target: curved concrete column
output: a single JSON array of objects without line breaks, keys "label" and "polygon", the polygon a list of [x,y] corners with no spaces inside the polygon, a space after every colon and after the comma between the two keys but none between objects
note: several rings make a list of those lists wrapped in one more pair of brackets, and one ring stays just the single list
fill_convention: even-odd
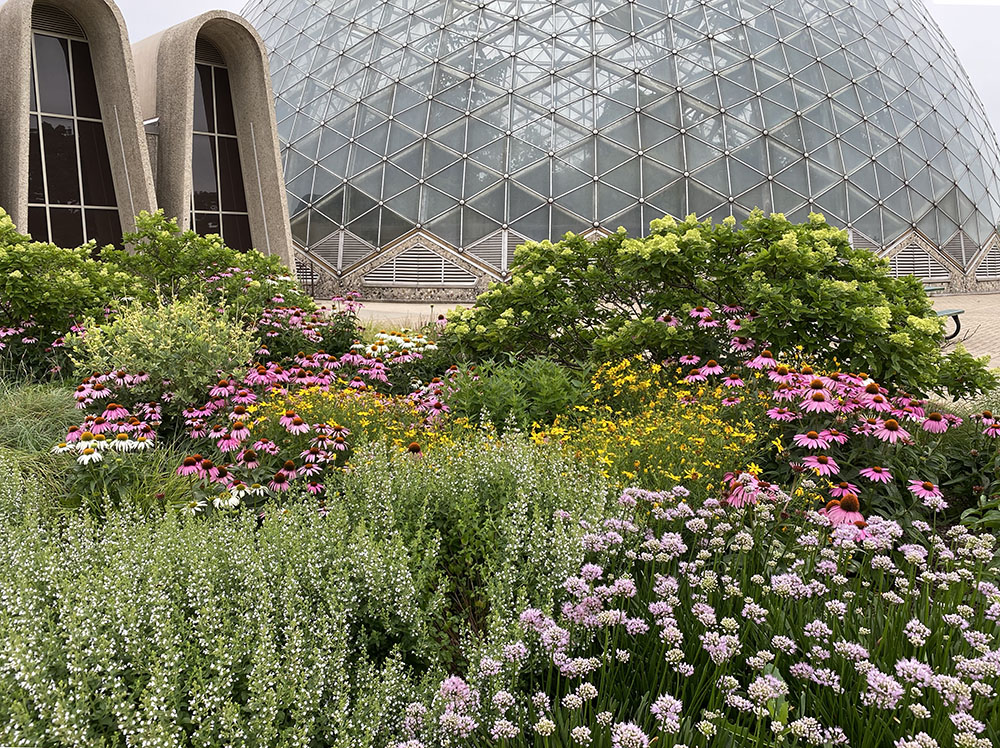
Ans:
[{"label": "curved concrete column", "polygon": [[192,193],[192,141],[194,121],[195,46],[199,37],[213,44],[224,57],[230,77],[238,140],[253,243],[260,252],[277,255],[291,267],[293,262],[292,245],[274,109],[274,100],[267,54],[261,38],[246,20],[235,14],[223,11],[210,11],[136,43],[134,47],[143,114],[146,120],[158,118],[158,133],[156,181],[159,203],[168,215],[177,217],[182,227],[190,227],[190,197]]},{"label": "curved concrete column", "polygon": [[136,92],[133,58],[123,17],[115,3],[110,0],[8,0],[0,9],[0,151],[5,163],[0,172],[0,205],[8,211],[19,228],[27,231],[30,83],[32,11],[36,4],[55,7],[72,15],[83,29],[90,47],[122,229],[128,231],[134,228],[134,216],[142,210],[155,210],[155,198],[145,137],[141,125],[139,101]]}]

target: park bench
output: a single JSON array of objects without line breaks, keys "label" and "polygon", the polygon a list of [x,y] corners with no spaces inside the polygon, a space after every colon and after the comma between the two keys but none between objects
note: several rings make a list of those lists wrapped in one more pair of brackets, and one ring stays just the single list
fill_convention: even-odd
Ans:
[{"label": "park bench", "polygon": [[960,333],[961,327],[960,315],[964,314],[964,310],[960,309],[945,309],[943,310],[937,310],[935,314],[939,317],[949,317],[953,319],[955,324],[955,330],[950,334],[945,336],[945,340],[949,340],[955,338]]}]

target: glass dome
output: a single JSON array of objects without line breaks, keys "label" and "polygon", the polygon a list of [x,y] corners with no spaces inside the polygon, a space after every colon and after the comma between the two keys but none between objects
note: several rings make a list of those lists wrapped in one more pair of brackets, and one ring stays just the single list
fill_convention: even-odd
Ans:
[{"label": "glass dome", "polygon": [[406,258],[390,260],[379,277],[370,258],[416,233],[436,239],[430,259],[444,252],[470,260],[454,265],[456,279],[476,269],[502,278],[517,242],[618,228],[642,235],[651,219],[667,214],[743,218],[755,206],[801,220],[814,211],[851,230],[854,243],[898,254],[898,270],[936,278],[971,273],[995,235],[1000,209],[996,187],[1000,161],[994,132],[954,52],[919,0],[257,0],[243,10],[269,46],[294,238],[335,275],[363,270],[366,283],[433,285],[440,271],[425,255],[413,256],[432,269],[406,277]]}]

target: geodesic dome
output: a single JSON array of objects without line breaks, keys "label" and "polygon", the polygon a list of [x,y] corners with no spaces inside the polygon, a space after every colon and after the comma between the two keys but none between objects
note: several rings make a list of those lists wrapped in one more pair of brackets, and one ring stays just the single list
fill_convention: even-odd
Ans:
[{"label": "geodesic dome", "polygon": [[1000,160],[994,133],[956,55],[918,0],[339,0],[258,0],[243,10],[269,46],[294,237],[316,268],[351,285],[391,295],[391,289],[480,286],[483,278],[502,278],[520,241],[624,228],[643,235],[650,220],[668,214],[742,218],[756,206],[801,221],[813,210],[851,231],[853,242],[892,254],[895,271],[961,284],[991,269],[1000,277],[1000,248],[995,251]]}]

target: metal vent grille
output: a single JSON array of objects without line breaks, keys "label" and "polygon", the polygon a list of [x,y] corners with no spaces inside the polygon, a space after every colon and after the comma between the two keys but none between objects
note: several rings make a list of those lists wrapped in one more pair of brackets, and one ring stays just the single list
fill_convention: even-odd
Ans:
[{"label": "metal vent grille", "polygon": [[61,9],[50,5],[36,3],[32,9],[32,27],[35,31],[52,33],[86,40],[86,35],[82,27],[73,16]]},{"label": "metal vent grille", "polygon": [[978,249],[974,242],[963,231],[958,231],[941,249],[962,268],[966,268]]},{"label": "metal vent grille", "polygon": [[343,232],[342,262],[339,268],[344,271],[355,265],[375,252],[376,248],[349,232]]},{"label": "metal vent grille", "polygon": [[225,67],[226,63],[224,57],[217,47],[210,41],[200,36],[196,38],[195,53],[195,62]]},{"label": "metal vent grille", "polygon": [[853,230],[849,230],[849,240],[852,247],[878,252],[881,248],[880,245],[859,232]]},{"label": "metal vent grille", "polygon": [[501,230],[486,237],[467,249],[467,253],[487,263],[498,270],[503,270],[504,238],[504,234]]},{"label": "metal vent grille", "polygon": [[945,266],[933,257],[918,245],[909,245],[900,250],[890,261],[890,274],[895,277],[913,275],[925,280],[945,281],[950,279],[950,274]]},{"label": "metal vent grille", "polygon": [[366,274],[363,280],[365,285],[378,286],[473,286],[478,278],[421,245],[409,249]]},{"label": "metal vent grille", "polygon": [[976,280],[995,279],[1000,278],[1000,246],[994,246],[983,259],[976,270]]},{"label": "metal vent grille", "polygon": [[340,249],[340,238],[341,234],[339,231],[331,234],[310,248],[311,252],[329,263],[332,267],[336,268]]}]

